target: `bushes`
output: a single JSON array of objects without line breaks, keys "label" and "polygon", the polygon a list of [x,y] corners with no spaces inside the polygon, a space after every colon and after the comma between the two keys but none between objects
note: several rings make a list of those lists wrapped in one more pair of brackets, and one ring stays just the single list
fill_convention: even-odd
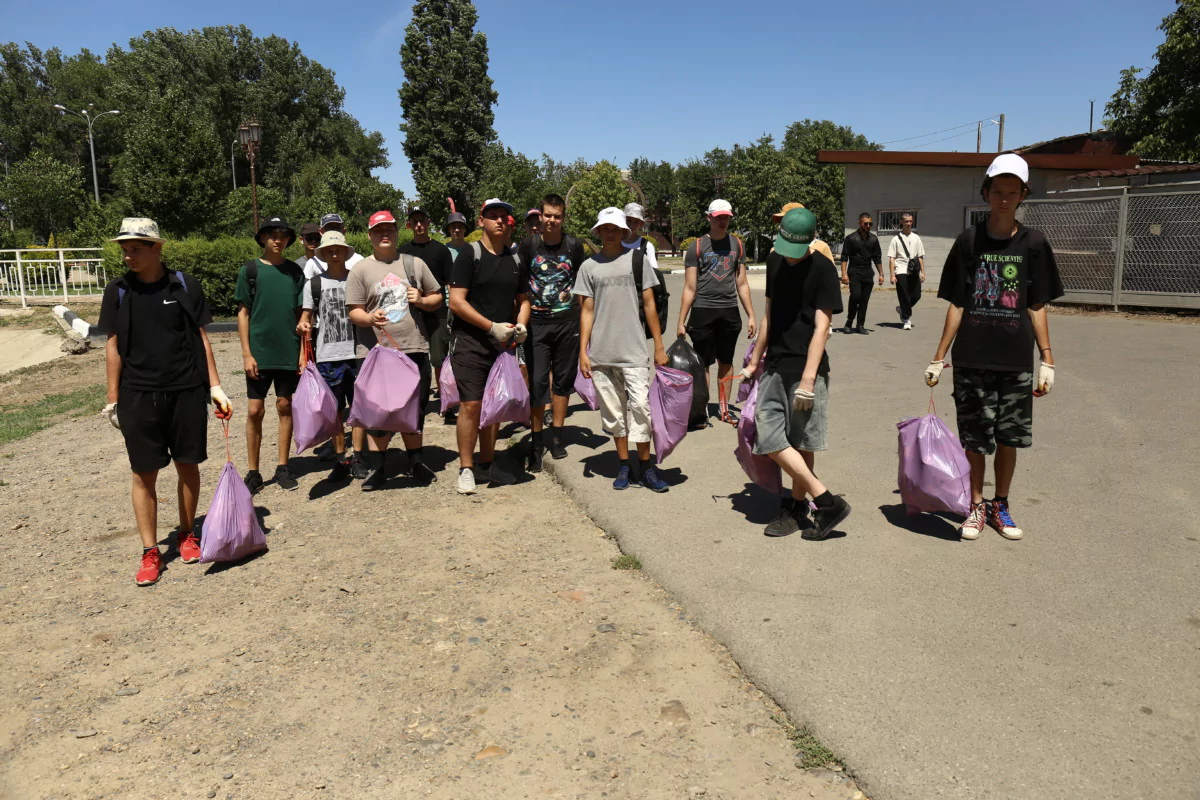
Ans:
[{"label": "bushes", "polygon": [[679,248],[681,253],[685,253],[695,247],[696,237],[686,237],[680,244]]}]

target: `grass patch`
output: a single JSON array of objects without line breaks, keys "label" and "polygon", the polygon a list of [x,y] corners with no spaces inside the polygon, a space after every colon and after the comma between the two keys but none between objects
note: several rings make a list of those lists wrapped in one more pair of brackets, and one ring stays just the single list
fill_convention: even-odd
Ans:
[{"label": "grass patch", "polygon": [[777,716],[771,718],[783,727],[787,736],[797,751],[797,758],[798,766],[803,769],[826,768],[844,768],[844,762],[818,740],[815,734],[806,726],[798,728],[786,720]]},{"label": "grass patch", "polygon": [[106,384],[94,384],[67,393],[47,395],[31,405],[0,410],[0,445],[10,443],[27,437],[54,424],[61,416],[77,417],[100,409],[105,405]]},{"label": "grass patch", "polygon": [[642,570],[642,565],[637,556],[630,554],[624,554],[612,560],[612,568],[616,570]]}]

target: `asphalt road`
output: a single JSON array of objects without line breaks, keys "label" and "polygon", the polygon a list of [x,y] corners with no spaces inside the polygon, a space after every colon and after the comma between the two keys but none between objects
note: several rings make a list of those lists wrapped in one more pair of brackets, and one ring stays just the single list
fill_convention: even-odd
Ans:
[{"label": "asphalt road", "polygon": [[[831,342],[831,449],[817,458],[817,471],[834,492],[843,493],[855,510],[834,536],[823,542],[765,538],[761,530],[776,509],[776,500],[749,484],[733,457],[736,430],[725,424],[688,436],[663,466],[670,493],[610,489],[617,462],[609,439],[577,430],[569,459],[554,464],[555,473],[595,519],[731,651],[750,676],[846,760],[875,800],[946,798],[1200,798],[1200,525],[1196,513],[1200,467],[1200,324],[1099,316],[1052,315],[1051,330],[1059,370],[1053,394],[1035,401],[1034,447],[1020,455],[1011,506],[1026,539],[1010,543],[989,530],[976,542],[959,542],[953,522],[929,515],[907,519],[896,491],[896,421],[925,413],[930,394],[920,377],[939,336],[945,305],[928,293],[916,309],[914,332],[899,331],[893,292],[875,292],[867,336],[835,334]],[[940,415],[955,426],[949,379],[935,393]],[[598,414],[575,410],[569,423],[600,431]],[[763,311],[762,272],[752,276],[756,310]],[[677,311],[682,279],[670,276],[672,313]]]}]

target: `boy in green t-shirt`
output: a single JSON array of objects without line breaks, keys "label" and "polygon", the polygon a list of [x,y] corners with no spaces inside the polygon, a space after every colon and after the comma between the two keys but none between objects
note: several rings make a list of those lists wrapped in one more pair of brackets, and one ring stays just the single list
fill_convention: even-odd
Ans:
[{"label": "boy in green t-shirt", "polygon": [[279,420],[278,465],[274,477],[277,484],[285,490],[296,490],[298,482],[288,467],[292,434],[291,398],[298,383],[300,340],[297,331],[304,280],[301,268],[283,254],[296,238],[296,233],[282,217],[274,217],[263,220],[255,237],[263,252],[261,257],[242,266],[238,274],[235,296],[238,306],[238,328],[246,376],[248,404],[246,430],[248,466],[245,483],[253,495],[265,485],[258,468],[266,397],[273,384]]}]

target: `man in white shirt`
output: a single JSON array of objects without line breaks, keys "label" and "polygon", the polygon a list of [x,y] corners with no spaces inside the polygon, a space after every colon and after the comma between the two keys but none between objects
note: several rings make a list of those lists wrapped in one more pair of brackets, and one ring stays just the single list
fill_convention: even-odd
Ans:
[{"label": "man in white shirt", "polygon": [[[337,231],[345,235],[345,228],[343,218],[337,213],[330,213],[321,217],[319,227],[320,234],[330,231]],[[303,270],[306,281],[310,281],[312,277],[326,272],[327,265],[315,254],[303,264]],[[356,263],[363,260],[363,256],[347,245],[350,251],[350,255],[346,260],[345,265],[348,270],[353,268]]]},{"label": "man in white shirt", "polygon": [[921,284],[925,281],[924,248],[919,235],[913,232],[913,214],[906,213],[901,216],[901,231],[891,241],[888,252],[891,283],[895,286],[899,303],[897,310],[905,330],[911,330],[913,326],[911,321],[912,309],[921,298]]},{"label": "man in white shirt", "polygon": [[624,235],[623,244],[628,249],[635,249],[642,246],[644,240],[645,259],[651,268],[658,270],[655,245],[648,237],[644,239],[640,232],[645,227],[645,210],[639,203],[630,203],[625,206],[623,210],[630,230]]}]

